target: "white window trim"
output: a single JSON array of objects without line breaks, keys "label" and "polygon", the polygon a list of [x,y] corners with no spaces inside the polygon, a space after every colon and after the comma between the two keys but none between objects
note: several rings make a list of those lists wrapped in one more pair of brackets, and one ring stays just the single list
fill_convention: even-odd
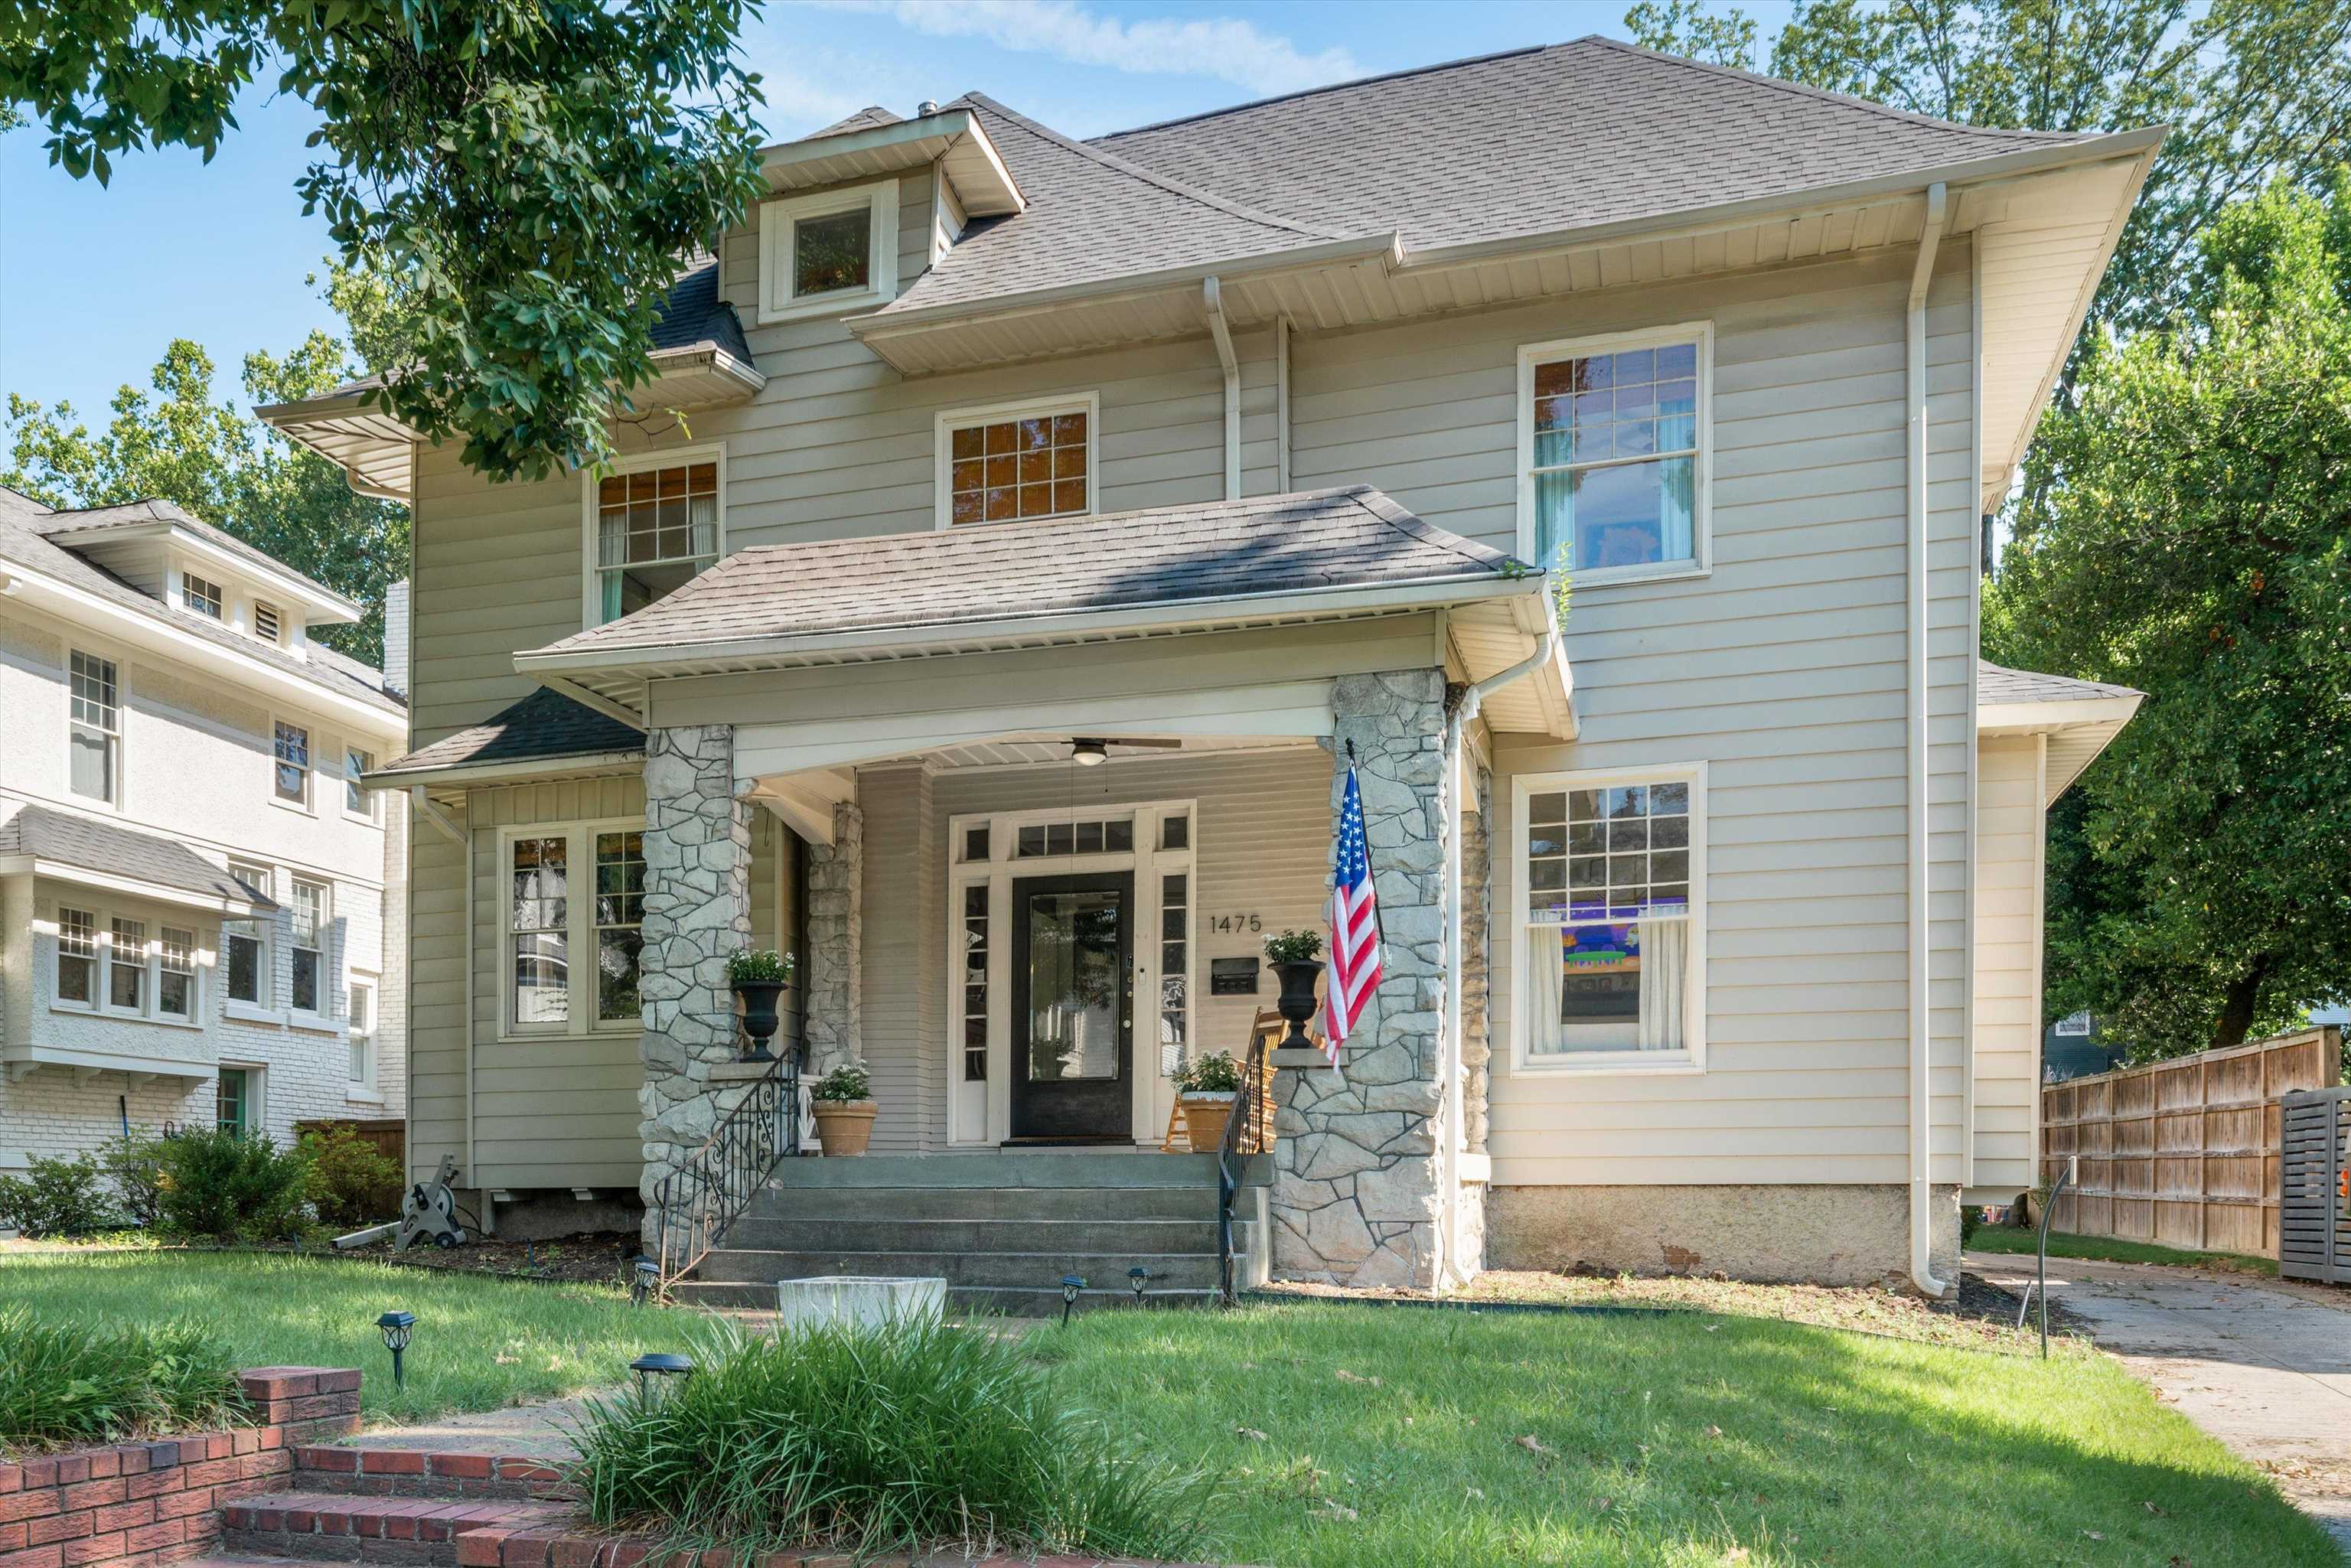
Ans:
[{"label": "white window trim", "polygon": [[[289,1027],[317,1031],[339,1030],[334,1009],[340,967],[340,944],[335,939],[335,885],[332,877],[295,874],[287,878],[286,943],[289,976],[285,1009]],[[295,937],[291,923],[295,908],[294,887],[301,883],[320,889],[319,921],[315,947],[304,949]],[[295,998],[292,974],[293,954],[298,949],[316,951],[319,956],[319,1009],[311,1009],[299,1007]]]},{"label": "white window trim", "polygon": [[346,1079],[345,1096],[348,1101],[381,1104],[385,1098],[381,1086],[381,1065],[380,1057],[382,991],[380,974],[353,968],[346,981],[347,995],[354,996],[365,990],[370,1000],[368,1026],[362,1029],[350,1021],[355,1010],[346,1004],[347,1037],[365,1041],[366,1077],[357,1080]]},{"label": "white window trim", "polygon": [[[53,908],[73,908],[92,915],[94,951],[93,1000],[87,1004],[63,998],[59,985],[62,953],[62,921],[54,914],[36,921],[36,930],[48,937],[48,988],[50,1011],[199,1031],[206,1027],[209,991],[206,975],[217,963],[217,933],[214,933],[214,949],[206,948],[207,929],[192,922],[182,924],[178,917],[129,911],[98,901],[64,897],[54,900]],[[191,1011],[184,1019],[161,1011],[161,927],[167,923],[191,932],[193,938]],[[113,923],[117,918],[138,922],[143,930],[141,1007],[133,1010],[110,1004],[110,968],[113,964]]]},{"label": "white window trim", "polygon": [[[267,800],[275,807],[307,816],[317,815],[319,743],[322,732],[318,725],[303,716],[274,711],[269,714],[269,727],[265,737],[267,743],[266,757]],[[306,761],[303,770],[303,792],[300,801],[287,800],[277,788],[277,728],[280,724],[301,730],[305,736]],[[338,769],[337,785],[341,784]]]},{"label": "white window trim", "polygon": [[[1055,514],[1059,517],[1095,515],[1099,509],[1100,395],[1097,390],[1056,396],[939,411],[935,420],[935,528],[942,532],[952,528],[952,434],[958,428],[1016,420],[1076,413],[1087,415],[1086,505],[1081,514]],[[1050,520],[1037,517],[965,527],[1008,526]]]},{"label": "white window trim", "polygon": [[1517,553],[1520,559],[1548,568],[1553,563],[1535,562],[1536,529],[1534,468],[1534,383],[1537,365],[1563,359],[1697,342],[1697,438],[1692,525],[1692,561],[1579,570],[1571,573],[1576,589],[1619,583],[1706,577],[1711,570],[1710,513],[1713,444],[1712,436],[1713,323],[1703,320],[1656,328],[1521,345],[1518,351],[1517,433]]},{"label": "white window trim", "polygon": [[[1519,774],[1512,780],[1510,857],[1510,1071],[1514,1075],[1648,1076],[1702,1073],[1707,1067],[1707,986],[1708,764],[1700,760],[1612,768]],[[1531,960],[1527,913],[1530,894],[1526,849],[1531,797],[1536,793],[1655,782],[1686,782],[1690,789],[1689,942],[1687,1048],[1677,1051],[1587,1051],[1535,1056],[1529,1051],[1525,997]]]},{"label": "white window trim", "polygon": [[[1134,877],[1134,1137],[1138,1145],[1156,1146],[1173,1103],[1173,1089],[1144,1053],[1155,1041],[1161,977],[1158,877],[1179,872],[1192,878],[1186,906],[1185,944],[1188,1041],[1201,1049],[1198,920],[1201,822],[1196,799],[1107,802],[1076,810],[1065,807],[953,815],[947,824],[948,880],[945,915],[946,965],[942,979],[950,1033],[947,1108],[949,1145],[992,1146],[1009,1135],[1011,1060],[1010,1039],[1010,893],[1014,881],[1130,870]],[[963,892],[975,884],[988,886],[987,1059],[984,1124],[972,1127],[962,1106],[963,945]],[[1020,825],[1070,821],[1073,818],[1131,818],[1135,824],[1133,851],[1018,858],[1013,853]],[[1160,822],[1175,815],[1190,818],[1186,848],[1159,849]],[[982,826],[989,829],[989,860],[960,860],[966,831]]]},{"label": "white window trim", "polygon": [[581,471],[581,626],[584,631],[603,623],[600,619],[601,601],[598,560],[599,535],[599,487],[601,478],[713,461],[716,467],[716,530],[713,566],[727,557],[727,474],[726,449],[723,443],[705,443],[617,458],[605,468]]},{"label": "white window trim", "polygon": [[[642,1017],[613,1020],[597,1020],[593,965],[582,965],[580,955],[594,949],[596,925],[593,915],[594,838],[601,832],[645,831],[643,817],[612,818],[522,824],[502,827],[497,837],[496,938],[495,959],[499,1009],[498,1040],[502,1042],[540,1042],[633,1033],[643,1029]],[[569,839],[567,878],[567,972],[569,1018],[561,1025],[518,1023],[516,1019],[516,992],[511,955],[512,922],[512,845],[517,839],[559,837]]]},{"label": "white window trim", "polygon": [[[872,184],[766,202],[760,208],[760,266],[758,321],[761,325],[840,313],[864,306],[884,304],[895,297],[897,287],[898,182],[893,178]],[[829,216],[862,208],[870,212],[871,277],[867,287],[799,297],[794,294],[796,226],[800,220]]]},{"label": "white window trim", "polygon": [[[249,918],[261,949],[256,967],[263,989],[263,999],[249,1002],[234,997],[228,991],[228,932],[224,928],[217,936],[216,963],[221,971],[223,1017],[232,1019],[280,1026],[287,1021],[285,1010],[277,1007],[274,963],[276,953],[276,915],[257,914]],[[256,862],[231,859],[229,874],[276,904],[276,868]],[[254,873],[262,879],[258,886],[238,874],[241,869]]]},{"label": "white window trim", "polygon": [[[185,613],[215,625],[225,627],[228,625],[233,605],[233,594],[228,585],[223,580],[188,569],[184,564],[175,563],[172,568],[168,587],[172,604]],[[216,599],[216,613],[207,613],[188,603],[188,582],[192,577],[212,590]]]},{"label": "white window trim", "polygon": [[[68,643],[63,668],[66,725],[63,744],[65,753],[64,796],[78,808],[116,814],[123,813],[127,798],[127,737],[130,694],[127,677],[128,661],[113,649]],[[101,799],[82,795],[71,788],[72,738],[77,721],[73,716],[72,661],[76,653],[110,664],[114,671],[114,759],[111,799]]]},{"label": "white window trim", "polygon": [[350,787],[357,781],[350,771],[350,755],[356,751],[366,757],[369,768],[375,765],[376,754],[371,749],[355,746],[345,738],[338,748],[343,753],[342,792],[342,813],[347,820],[374,827],[381,827],[378,792],[360,784],[360,810],[353,810],[349,802]]}]

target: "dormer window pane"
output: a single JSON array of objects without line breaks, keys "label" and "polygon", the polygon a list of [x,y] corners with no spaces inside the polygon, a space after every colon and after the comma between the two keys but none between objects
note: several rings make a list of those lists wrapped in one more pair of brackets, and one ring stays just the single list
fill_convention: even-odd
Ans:
[{"label": "dormer window pane", "polygon": [[223,614],[223,591],[219,585],[191,573],[183,573],[183,604],[186,610],[217,621]]},{"label": "dormer window pane", "polygon": [[850,211],[799,220],[795,225],[793,293],[795,298],[869,287],[872,230],[869,209],[862,204]]}]

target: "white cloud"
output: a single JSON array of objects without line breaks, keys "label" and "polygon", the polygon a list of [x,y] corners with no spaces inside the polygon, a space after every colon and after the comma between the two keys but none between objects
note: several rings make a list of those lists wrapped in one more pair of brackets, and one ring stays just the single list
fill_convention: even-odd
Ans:
[{"label": "white cloud", "polygon": [[827,8],[883,15],[928,37],[980,37],[1008,50],[1046,53],[1073,64],[1103,67],[1131,73],[1210,77],[1265,96],[1294,91],[1367,74],[1343,47],[1304,55],[1287,38],[1265,33],[1248,21],[1218,16],[1183,20],[1155,18],[1123,22],[1097,15],[1068,0],[812,0]]}]

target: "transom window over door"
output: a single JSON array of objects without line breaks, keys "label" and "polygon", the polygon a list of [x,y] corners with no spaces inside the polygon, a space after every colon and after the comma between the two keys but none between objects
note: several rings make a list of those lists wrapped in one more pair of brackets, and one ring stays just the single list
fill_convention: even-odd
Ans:
[{"label": "transom window over door", "polygon": [[1517,996],[1521,1067],[1597,1065],[1698,1065],[1702,1051],[1703,768],[1688,768],[1642,773],[1541,775],[1522,778],[1516,786],[1522,963]]},{"label": "transom window over door", "polygon": [[955,526],[1083,515],[1093,510],[1095,400],[1090,396],[1080,400],[990,409],[951,411],[939,416],[941,526]]},{"label": "transom window over door", "polygon": [[1569,570],[1580,581],[1604,581],[1689,570],[1705,565],[1711,329],[1699,325],[1586,340],[1531,346],[1520,350],[1521,550],[1532,562]]},{"label": "transom window over door", "polygon": [[719,549],[720,476],[717,460],[714,457],[610,475],[598,483],[594,502],[595,573],[590,624],[607,623],[660,600],[716,562]]}]

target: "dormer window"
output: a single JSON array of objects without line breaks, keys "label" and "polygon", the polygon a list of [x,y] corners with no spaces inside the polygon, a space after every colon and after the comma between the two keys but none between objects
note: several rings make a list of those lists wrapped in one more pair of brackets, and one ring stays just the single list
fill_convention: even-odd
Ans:
[{"label": "dormer window", "polygon": [[278,612],[275,606],[266,601],[255,601],[252,606],[252,623],[254,635],[263,641],[275,644],[280,641],[280,622]]},{"label": "dormer window", "polygon": [[759,318],[762,323],[840,312],[862,306],[882,304],[895,295],[897,279],[897,183],[886,183],[770,202],[761,208],[761,291]]},{"label": "dormer window", "polygon": [[192,573],[183,572],[182,579],[182,601],[183,609],[216,621],[222,619],[224,596],[221,586]]}]

